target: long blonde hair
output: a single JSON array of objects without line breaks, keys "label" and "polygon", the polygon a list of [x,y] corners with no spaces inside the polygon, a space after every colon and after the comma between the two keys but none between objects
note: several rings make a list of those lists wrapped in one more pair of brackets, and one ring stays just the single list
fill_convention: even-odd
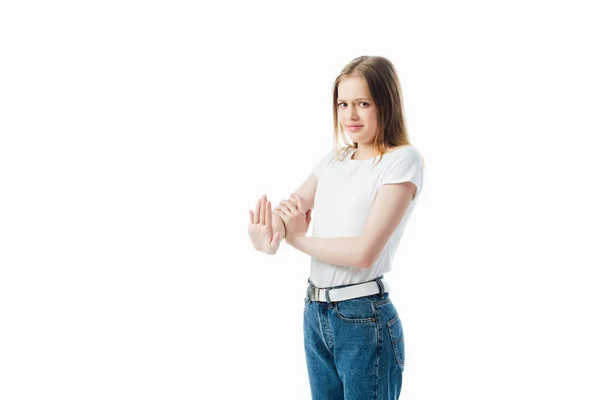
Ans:
[{"label": "long blonde hair", "polygon": [[[354,142],[350,143],[343,133],[343,129],[338,120],[338,86],[343,78],[350,75],[358,75],[366,82],[377,112],[378,126],[374,140],[374,147],[376,154],[380,156],[378,163],[387,149],[402,146],[411,145],[407,133],[400,82],[396,71],[392,63],[386,58],[379,56],[362,56],[354,59],[346,65],[335,80],[333,88],[334,147],[336,159],[340,160],[340,154],[358,147],[358,143]],[[340,147],[340,135],[343,139],[344,146]]]}]

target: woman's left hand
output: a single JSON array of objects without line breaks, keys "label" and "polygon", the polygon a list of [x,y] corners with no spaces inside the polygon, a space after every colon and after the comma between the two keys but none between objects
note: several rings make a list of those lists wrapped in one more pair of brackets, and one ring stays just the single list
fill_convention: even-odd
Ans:
[{"label": "woman's left hand", "polygon": [[289,242],[298,236],[305,236],[311,221],[311,210],[305,210],[304,202],[300,195],[292,192],[290,199],[281,201],[279,206],[275,207],[273,214],[279,215],[282,219],[285,225],[286,233],[285,239]]}]

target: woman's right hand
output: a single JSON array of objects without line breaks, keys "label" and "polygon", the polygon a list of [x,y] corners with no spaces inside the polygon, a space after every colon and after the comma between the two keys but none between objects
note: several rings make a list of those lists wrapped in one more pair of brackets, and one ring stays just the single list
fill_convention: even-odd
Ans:
[{"label": "woman's right hand", "polygon": [[253,245],[255,249],[270,255],[274,255],[278,250],[280,243],[279,233],[273,234],[272,219],[272,214],[271,203],[267,199],[266,195],[264,195],[258,201],[255,208],[255,214],[250,209],[250,223],[248,227],[248,232]]}]

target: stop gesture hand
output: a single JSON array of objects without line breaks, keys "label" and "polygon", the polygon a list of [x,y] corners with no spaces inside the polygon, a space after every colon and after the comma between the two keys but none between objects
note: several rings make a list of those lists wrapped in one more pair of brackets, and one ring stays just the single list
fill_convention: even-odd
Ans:
[{"label": "stop gesture hand", "polygon": [[279,233],[273,234],[272,221],[272,216],[271,203],[264,194],[256,203],[255,214],[250,209],[250,222],[248,228],[248,232],[253,245],[255,249],[270,255],[276,254],[280,244]]}]

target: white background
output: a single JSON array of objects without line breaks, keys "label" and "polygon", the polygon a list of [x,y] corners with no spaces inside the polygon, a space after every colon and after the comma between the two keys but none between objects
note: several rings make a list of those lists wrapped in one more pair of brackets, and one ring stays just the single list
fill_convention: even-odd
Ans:
[{"label": "white background", "polygon": [[598,15],[592,12],[592,1],[468,1],[354,2],[245,2],[204,5],[193,1],[2,2],[0,12],[0,399],[306,399],[310,397],[302,341],[302,308],[310,258],[283,243],[276,257],[255,252],[247,236],[248,212],[263,193],[276,203],[297,189],[332,144],[332,82],[347,62],[360,55],[382,55],[394,62],[401,81],[410,138],[426,160],[424,190],[400,245],[389,279],[405,331],[406,365],[401,399],[599,399],[600,352],[598,256],[598,155],[599,109]]}]

